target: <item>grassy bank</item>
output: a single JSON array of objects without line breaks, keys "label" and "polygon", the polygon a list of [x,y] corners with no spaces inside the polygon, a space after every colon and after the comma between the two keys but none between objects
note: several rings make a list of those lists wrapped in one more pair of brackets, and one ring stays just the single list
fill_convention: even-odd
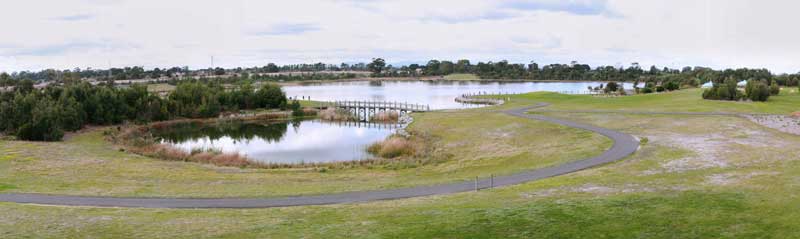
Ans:
[{"label": "grassy bank", "polygon": [[375,166],[325,169],[315,168],[291,169],[257,169],[215,166],[196,163],[165,161],[121,152],[104,140],[101,131],[94,131],[72,137],[64,142],[45,143],[14,141],[0,141],[0,152],[11,152],[0,166],[0,182],[13,186],[4,192],[20,192],[86,195],[158,197],[266,197],[405,187],[468,180],[477,176],[502,175],[588,157],[610,147],[610,140],[584,131],[509,116],[499,113],[486,114],[481,111],[468,111],[455,114],[433,112],[417,115],[409,130],[432,140],[428,157],[413,161],[390,162]]},{"label": "grassy bank", "polygon": [[690,89],[665,93],[638,95],[622,97],[595,97],[587,95],[567,95],[544,92],[524,95],[519,97],[524,100],[555,103],[547,109],[560,110],[619,110],[642,111],[687,112],[720,112],[743,113],[763,113],[786,114],[800,110],[800,94],[795,91],[784,90],[780,95],[770,97],[768,102],[740,102],[705,100],[701,97],[702,89]]},{"label": "grassy bank", "polygon": [[[623,161],[571,174],[510,187],[450,195],[354,204],[265,209],[232,210],[226,209],[191,210],[54,207],[0,203],[0,235],[11,238],[20,237],[58,238],[73,237],[156,238],[190,238],[207,237],[232,238],[561,238],[798,238],[800,223],[800,137],[765,128],[739,117],[566,113],[542,113],[548,115],[624,131],[642,139],[644,143],[637,153]],[[543,93],[513,96],[509,105],[460,113],[433,112],[419,115],[412,128],[429,130],[437,140],[441,155],[452,154],[452,159],[439,164],[406,170],[391,170],[397,174],[386,176],[381,169],[343,171],[341,175],[361,185],[369,185],[410,172],[408,180],[466,171],[485,173],[532,166],[526,163],[552,151],[554,156],[577,153],[583,148],[595,150],[607,141],[556,126],[530,121],[520,121],[494,113],[496,109],[540,101],[550,102],[555,109],[659,110],[720,112],[725,111],[787,112],[792,110],[788,104],[798,97],[790,94],[773,98],[777,104],[693,101],[688,95],[699,98],[697,90],[665,94],[641,96],[644,103],[628,102],[627,98],[591,98]],[[196,177],[177,173],[150,174],[134,171],[137,166],[150,170],[162,168],[171,172],[187,172],[185,164],[168,164],[104,149],[103,142],[89,134],[76,137],[66,143],[40,144],[3,141],[0,157],[0,179],[6,191],[30,191],[40,184],[43,191],[91,193],[77,181],[58,182],[85,176],[108,186],[93,188],[98,195],[110,190],[119,195],[133,194],[131,188],[147,193],[192,194],[184,188],[209,192],[228,189],[216,185],[239,189],[220,195],[243,194],[244,184],[259,184],[258,190],[269,190],[280,182],[296,187],[317,183],[314,177],[338,181],[327,174],[313,173],[306,177],[295,177],[308,172],[283,172],[283,176],[305,182],[299,183],[284,179],[265,186],[260,177],[278,172],[226,172],[226,168],[191,166],[205,175]],[[88,161],[58,155],[59,148],[78,143],[74,153],[91,155]],[[531,151],[518,160],[513,155],[524,147]],[[48,150],[41,155],[56,154],[49,159],[33,152]],[[227,175],[213,180],[206,180],[216,173]],[[693,103],[686,105],[669,105],[672,101]],[[247,180],[239,178],[243,175],[259,175]],[[98,178],[99,171],[108,175]],[[141,184],[162,185],[145,187]]]},{"label": "grassy bank", "polygon": [[[758,126],[734,117],[689,117],[616,115],[610,118],[587,114],[572,114],[564,117],[620,129],[651,139],[635,155],[625,161],[569,175],[511,187],[452,195],[358,204],[267,209],[227,210],[110,209],[104,208],[47,207],[1,203],[0,230],[5,236],[64,237],[108,236],[119,238],[153,237],[158,238],[185,238],[208,237],[232,238],[251,237],[292,238],[300,236],[311,238],[585,238],[744,238],[768,235],[778,238],[798,237],[796,229],[800,224],[800,200],[797,195],[796,176],[800,169],[797,152],[783,146],[800,143],[799,138],[772,132],[762,132]],[[704,137],[711,133],[733,127],[741,129],[748,133],[733,132],[717,136],[724,142],[710,154],[675,142],[681,140]],[[727,164],[723,166],[700,165],[675,167],[688,158],[700,163],[702,157],[724,159]],[[764,145],[780,142],[785,144],[772,146],[732,144],[738,140],[764,141]],[[755,154],[751,147],[774,150]],[[726,124],[707,123],[725,119]]]},{"label": "grassy bank", "polygon": [[480,79],[477,75],[471,74],[452,74],[442,77],[446,80],[480,80]]}]

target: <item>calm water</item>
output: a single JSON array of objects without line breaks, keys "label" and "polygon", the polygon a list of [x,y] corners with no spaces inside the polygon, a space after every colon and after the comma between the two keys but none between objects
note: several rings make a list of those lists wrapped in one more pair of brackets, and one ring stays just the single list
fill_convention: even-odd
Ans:
[{"label": "calm water", "polygon": [[359,160],[372,157],[365,151],[366,147],[373,143],[384,139],[396,131],[389,125],[372,125],[368,126],[364,123],[351,123],[347,124],[322,122],[317,120],[307,120],[303,121],[270,123],[227,123],[222,125],[193,123],[179,124],[155,134],[162,139],[162,143],[170,144],[189,152],[195,149],[213,149],[225,152],[238,152],[253,160],[276,163],[312,163]]},{"label": "calm water", "polygon": [[[362,123],[360,127],[354,123],[347,125],[310,120],[305,121],[273,123],[232,123],[221,125],[187,124],[177,125],[156,135],[161,138],[163,143],[171,144],[186,151],[197,149],[213,149],[225,152],[237,152],[257,161],[279,163],[312,163],[359,160],[372,157],[364,150],[371,144],[379,141],[394,133],[395,129],[383,127],[367,127]],[[601,82],[501,82],[451,81],[362,81],[358,82],[342,82],[283,87],[288,96],[310,96],[312,100],[363,100],[404,102],[429,105],[434,109],[449,109],[475,107],[458,103],[453,100],[461,94],[482,92],[493,93],[521,93],[537,91],[576,92],[586,92],[588,86],[597,87]],[[625,84],[626,89],[632,88],[632,84]]]},{"label": "calm water", "polygon": [[[469,81],[358,81],[356,82],[345,82],[317,83],[299,86],[287,86],[283,88],[288,97],[310,96],[312,100],[328,101],[343,100],[394,101],[429,105],[433,109],[453,109],[474,107],[474,105],[461,104],[453,100],[461,94],[482,92],[493,93],[521,93],[543,91],[586,93],[589,86],[596,87],[604,82],[491,82]],[[623,86],[627,89],[632,89],[633,85],[629,82]]]}]

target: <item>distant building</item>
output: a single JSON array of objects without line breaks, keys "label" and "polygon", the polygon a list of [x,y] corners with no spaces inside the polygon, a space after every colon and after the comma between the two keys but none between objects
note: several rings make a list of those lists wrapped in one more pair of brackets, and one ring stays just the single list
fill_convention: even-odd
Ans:
[{"label": "distant building", "polygon": [[714,82],[710,81],[706,83],[702,85],[701,84],[701,88],[711,88],[713,87],[713,83]]},{"label": "distant building", "polygon": [[737,88],[745,88],[747,84],[747,81],[745,80],[743,80],[737,83]]}]

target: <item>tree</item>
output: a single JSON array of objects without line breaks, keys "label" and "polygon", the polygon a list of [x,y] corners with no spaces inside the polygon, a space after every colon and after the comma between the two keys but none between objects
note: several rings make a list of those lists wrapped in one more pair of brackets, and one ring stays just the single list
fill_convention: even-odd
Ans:
[{"label": "tree", "polygon": [[259,102],[258,107],[271,108],[281,108],[286,106],[287,102],[285,94],[282,89],[278,85],[274,84],[265,84],[257,91],[256,96]]},{"label": "tree", "polygon": [[780,88],[777,83],[774,83],[769,86],[770,95],[779,95],[780,91]]},{"label": "tree", "polygon": [[454,67],[454,72],[459,73],[469,73],[472,71],[470,70],[471,66],[470,61],[466,59],[461,59],[460,61],[459,59]]},{"label": "tree", "polygon": [[616,92],[617,92],[619,85],[615,82],[612,81],[612,82],[607,83],[604,89],[605,93]]},{"label": "tree", "polygon": [[386,65],[385,60],[381,58],[373,58],[372,62],[367,65],[367,67],[372,73],[377,75],[382,73]]}]

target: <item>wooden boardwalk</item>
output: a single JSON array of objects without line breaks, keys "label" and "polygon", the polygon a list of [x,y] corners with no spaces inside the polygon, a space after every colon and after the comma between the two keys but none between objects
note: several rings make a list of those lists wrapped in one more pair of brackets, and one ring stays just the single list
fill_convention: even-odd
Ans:
[{"label": "wooden boardwalk", "polygon": [[431,110],[429,105],[418,104],[399,102],[371,101],[328,101],[322,103],[320,107],[330,107],[341,108],[350,110],[354,109],[358,111],[389,111],[412,112],[426,112]]}]

